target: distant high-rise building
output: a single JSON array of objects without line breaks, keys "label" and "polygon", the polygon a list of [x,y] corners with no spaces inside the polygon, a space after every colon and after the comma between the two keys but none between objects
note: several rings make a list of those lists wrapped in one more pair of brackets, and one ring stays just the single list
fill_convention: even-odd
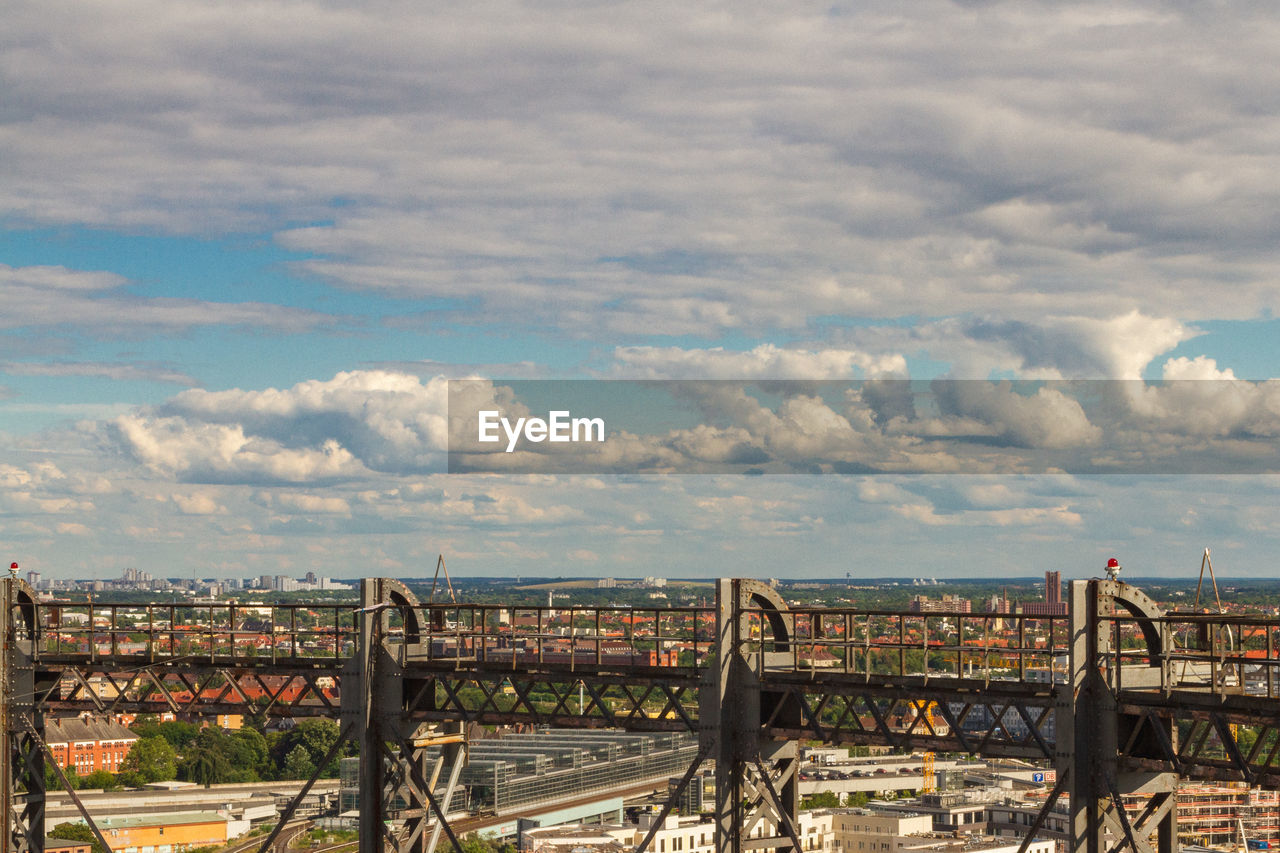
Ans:
[{"label": "distant high-rise building", "polygon": [[1067,616],[1067,603],[1061,598],[1061,587],[1060,572],[1054,571],[1045,571],[1045,598],[1043,602],[1027,602],[1022,605],[1022,611],[1024,615],[1037,616]]},{"label": "distant high-rise building", "polygon": [[970,601],[950,594],[944,594],[941,600],[932,600],[923,595],[917,595],[909,602],[909,611],[919,613],[972,613],[972,606]]}]

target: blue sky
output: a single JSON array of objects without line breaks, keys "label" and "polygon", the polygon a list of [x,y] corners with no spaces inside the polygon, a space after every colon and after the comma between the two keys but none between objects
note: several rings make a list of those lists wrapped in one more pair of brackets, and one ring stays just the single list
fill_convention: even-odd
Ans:
[{"label": "blue sky", "polygon": [[[1200,395],[1132,400],[1131,437],[1174,452],[1215,440],[1238,454],[1276,439],[1280,334],[1280,74],[1274,61],[1280,16],[1269,4],[1096,3],[562,3],[482,2],[454,8],[408,3],[265,2],[226,8],[179,0],[100,4],[55,1],[10,3],[0,44],[0,532],[10,559],[50,575],[112,576],[128,565],[167,576],[282,573],[423,575],[442,551],[457,574],[880,576],[1094,574],[1113,552],[1142,573],[1194,574],[1206,546],[1224,574],[1269,574],[1280,533],[1274,475],[1181,477],[953,476],[940,456],[923,476],[627,477],[442,474],[445,378],[1208,379]],[[793,400],[785,418],[796,454],[849,428],[851,415]],[[970,407],[934,429],[1005,430],[1014,413]],[[780,442],[743,421],[741,441]]]}]

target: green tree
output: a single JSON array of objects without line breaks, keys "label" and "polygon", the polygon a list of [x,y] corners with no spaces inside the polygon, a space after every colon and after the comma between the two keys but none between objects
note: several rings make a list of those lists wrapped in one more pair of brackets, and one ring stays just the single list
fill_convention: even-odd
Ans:
[{"label": "green tree", "polygon": [[[45,765],[45,770],[46,790],[51,791],[63,790],[63,784],[58,775],[51,762],[46,760]],[[80,786],[81,779],[74,771],[64,767],[63,772],[72,790],[77,790]]]},{"label": "green tree", "polygon": [[261,733],[253,729],[239,729],[226,737],[225,753],[238,774],[247,774],[246,778],[236,778],[232,780],[245,782],[258,781],[271,772],[267,741]]},{"label": "green tree", "polygon": [[183,759],[178,769],[180,778],[207,786],[229,781],[240,781],[233,779],[235,771],[228,755],[227,745],[229,738],[219,729],[207,728],[200,731],[198,736],[184,752]]},{"label": "green tree", "polygon": [[174,748],[164,737],[156,735],[141,738],[134,743],[123,763],[123,774],[128,774],[129,783],[142,784],[173,780],[177,774],[177,757]]},{"label": "green tree", "polygon": [[474,833],[471,833],[460,839],[461,847],[464,853],[499,853],[500,847],[493,841],[489,839],[483,838]]},{"label": "green tree", "polygon": [[839,795],[831,791],[819,791],[802,799],[801,810],[807,810],[823,808],[834,808],[839,807],[840,803]]},{"label": "green tree", "polygon": [[115,790],[121,787],[121,784],[115,775],[105,770],[96,770],[89,774],[81,780],[81,787],[89,789],[101,789],[105,791]]},{"label": "green tree", "polygon": [[[333,720],[319,718],[302,720],[292,729],[284,733],[273,747],[273,756],[278,767],[283,769],[288,756],[296,747],[301,746],[305,749],[313,767],[319,766],[339,736],[339,725]],[[338,755],[323,767],[323,775],[327,777],[338,776]]]},{"label": "green tree", "polygon": [[60,823],[47,833],[49,837],[68,840],[87,842],[92,845],[92,853],[111,853],[98,840],[90,828],[83,823]]},{"label": "green tree", "polygon": [[195,724],[181,721],[157,722],[143,722],[139,720],[134,723],[132,730],[141,737],[162,737],[178,752],[182,751],[193,742],[201,730]]},{"label": "green tree", "polygon": [[303,745],[299,744],[290,751],[282,768],[282,775],[288,779],[307,779],[314,773],[315,765],[312,761],[307,750]]}]

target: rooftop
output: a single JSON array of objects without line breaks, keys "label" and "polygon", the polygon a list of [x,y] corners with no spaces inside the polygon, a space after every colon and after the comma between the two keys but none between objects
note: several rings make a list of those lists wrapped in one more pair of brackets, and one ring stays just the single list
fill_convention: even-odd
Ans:
[{"label": "rooftop", "polygon": [[215,811],[197,811],[162,814],[132,815],[120,815],[104,817],[96,817],[95,821],[102,830],[115,829],[207,823],[220,823],[228,821],[226,816]]}]

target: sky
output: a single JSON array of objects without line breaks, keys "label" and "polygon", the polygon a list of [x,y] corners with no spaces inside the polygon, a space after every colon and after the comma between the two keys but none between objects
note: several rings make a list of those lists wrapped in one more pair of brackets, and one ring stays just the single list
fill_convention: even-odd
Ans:
[{"label": "sky", "polygon": [[[479,2],[475,4],[15,0],[0,31],[0,555],[49,577],[114,577],[130,566],[164,577],[430,575],[440,553],[456,576],[887,577],[1096,576],[1112,555],[1137,575],[1194,576],[1207,546],[1222,576],[1273,576],[1280,543],[1280,482],[1268,463],[1280,424],[1280,62],[1280,12],[1270,3],[1103,2]],[[794,380],[771,401],[700,397],[710,427],[657,438],[674,461],[662,472],[604,466],[576,474],[540,470],[446,473],[449,380],[477,378],[501,398],[505,379]],[[864,395],[837,405],[806,391],[805,380],[1186,380],[1191,390],[1131,394],[1105,422],[1053,395],[952,394],[939,417],[898,419]],[[1038,466],[958,473],[943,435],[1035,452],[1098,439],[1120,422],[1130,453],[1229,454],[1236,464],[1177,473],[1135,464],[1116,474]],[[687,460],[724,458],[735,449],[786,458],[795,474],[684,473]],[[853,443],[875,454],[917,450],[912,467],[840,474],[825,464]]]}]

